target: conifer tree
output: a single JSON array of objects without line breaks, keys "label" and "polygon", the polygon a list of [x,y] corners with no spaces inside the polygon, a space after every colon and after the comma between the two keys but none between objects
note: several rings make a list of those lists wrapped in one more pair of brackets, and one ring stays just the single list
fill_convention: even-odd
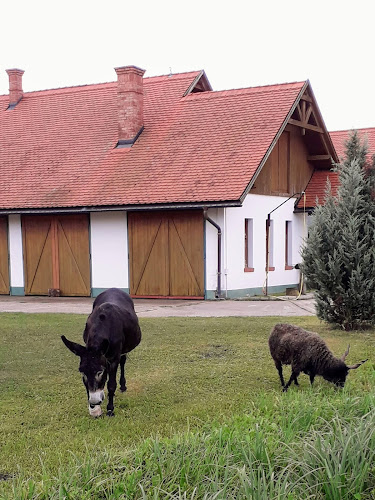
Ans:
[{"label": "conifer tree", "polygon": [[324,203],[316,208],[313,215],[308,237],[302,252],[303,264],[302,268],[309,285],[315,289],[316,304],[318,317],[330,323],[348,330],[367,327],[375,324],[375,203],[372,197],[371,176],[366,176],[366,164],[367,144],[360,142],[358,134],[353,132],[346,144],[346,158],[337,168],[340,182],[337,194],[333,197],[329,181],[327,184]]}]

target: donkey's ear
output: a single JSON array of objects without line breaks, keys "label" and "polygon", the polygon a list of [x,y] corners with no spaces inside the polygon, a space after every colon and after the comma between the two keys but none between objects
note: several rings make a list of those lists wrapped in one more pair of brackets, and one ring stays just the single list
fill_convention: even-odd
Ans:
[{"label": "donkey's ear", "polygon": [[366,360],[364,360],[356,364],[349,366],[346,367],[351,370],[353,369],[356,369],[368,360],[367,358]]},{"label": "donkey's ear", "polygon": [[73,342],[69,340],[63,335],[62,334],[61,338],[63,342],[69,350],[78,356],[82,356],[86,349],[85,347],[77,343]]}]

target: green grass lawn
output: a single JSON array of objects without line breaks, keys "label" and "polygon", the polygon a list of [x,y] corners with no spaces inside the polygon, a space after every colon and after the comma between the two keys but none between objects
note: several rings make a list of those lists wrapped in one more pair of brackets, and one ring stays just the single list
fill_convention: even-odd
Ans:
[{"label": "green grass lawn", "polygon": [[300,376],[300,387],[292,386],[286,395],[281,392],[278,375],[268,351],[267,339],[272,326],[284,318],[174,318],[140,319],[143,337],[139,347],[129,355],[126,367],[128,392],[116,392],[114,418],[93,419],[88,414],[86,393],[78,371],[78,359],[66,349],[60,338],[61,334],[81,343],[86,316],[50,314],[2,314],[0,318],[0,498],[68,498],[72,499],[135,498],[246,498],[299,500],[303,498],[354,499],[375,499],[375,396],[375,331],[347,332],[331,330],[314,317],[300,317],[287,320],[322,334],[337,357],[351,344],[348,365],[368,357],[368,362],[350,374],[344,390],[337,390],[319,377],[311,389],[307,375]]}]

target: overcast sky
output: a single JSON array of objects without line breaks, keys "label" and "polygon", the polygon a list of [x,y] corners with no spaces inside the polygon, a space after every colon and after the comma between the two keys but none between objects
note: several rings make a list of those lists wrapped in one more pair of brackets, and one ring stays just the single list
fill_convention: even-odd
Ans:
[{"label": "overcast sky", "polygon": [[4,70],[11,68],[24,68],[23,85],[25,91],[111,81],[117,79],[113,67],[128,65],[136,65],[146,70],[145,76],[158,75],[204,69],[214,90],[228,89],[297,81],[309,79],[328,130],[375,127],[374,9],[372,0],[315,0],[311,1],[297,0],[233,0],[229,1],[193,0],[74,0],[3,0],[0,12],[1,19],[0,38],[0,94],[8,94],[8,76]]}]

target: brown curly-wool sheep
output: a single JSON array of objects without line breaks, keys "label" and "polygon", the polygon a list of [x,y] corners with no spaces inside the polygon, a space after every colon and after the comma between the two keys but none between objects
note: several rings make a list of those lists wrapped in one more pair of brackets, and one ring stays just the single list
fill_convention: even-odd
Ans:
[{"label": "brown curly-wool sheep", "polygon": [[[333,383],[339,387],[343,387],[349,370],[357,368],[367,360],[362,361],[352,366],[347,366],[344,361],[349,352],[349,345],[347,350],[341,358],[336,358],[331,352],[325,342],[318,334],[304,330],[300,327],[288,324],[276,324],[271,333],[269,339],[269,346],[271,355],[274,361],[279,374],[281,383],[285,392],[293,381],[298,385],[297,377],[302,372],[310,376],[311,385],[316,375],[320,375],[326,380]],[[285,385],[282,369],[282,365],[291,365],[292,371],[289,381]]]}]

